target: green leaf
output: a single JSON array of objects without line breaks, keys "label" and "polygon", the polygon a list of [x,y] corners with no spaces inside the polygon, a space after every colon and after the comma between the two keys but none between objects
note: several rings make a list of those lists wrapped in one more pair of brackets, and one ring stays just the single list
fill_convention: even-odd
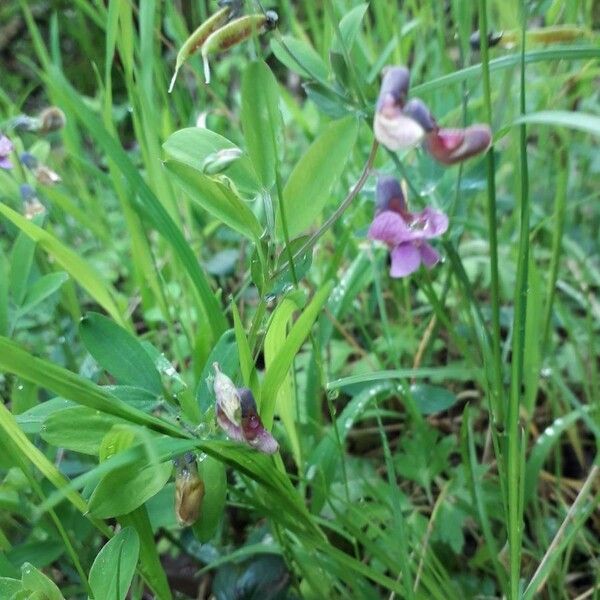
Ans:
[{"label": "green leaf", "polygon": [[[271,429],[278,391],[285,379],[287,372],[291,368],[294,359],[311,330],[313,324],[333,288],[333,281],[329,281],[316,292],[312,300],[292,327],[289,334],[266,371],[261,391],[260,410],[261,416],[266,428]],[[289,407],[282,407],[285,411]]]},{"label": "green leaf", "polygon": [[[339,24],[340,32],[346,51],[350,51],[360,30],[361,24],[368,7],[368,3],[363,3],[350,10],[341,20]],[[342,49],[338,37],[335,37],[333,41],[331,51],[342,53]]]},{"label": "green leaf", "polygon": [[160,376],[151,358],[137,339],[130,333],[106,317],[97,313],[88,313],[80,322],[79,333],[84,345],[100,366],[112,374],[119,383],[145,389],[159,396],[162,392],[162,385]]},{"label": "green leaf", "polygon": [[313,78],[326,84],[328,76],[328,69],[325,63],[315,50],[311,46],[304,42],[289,36],[284,36],[280,39],[272,38],[271,43],[271,49],[278,60],[288,68],[301,76]]},{"label": "green leaf", "polygon": [[[292,298],[285,298],[279,303],[272,316],[264,343],[264,357],[267,371],[275,360],[286,341],[288,324],[292,317],[294,312],[300,308]],[[296,464],[300,467],[301,463],[301,452],[299,438],[296,428],[296,391],[292,374],[288,369],[276,396],[276,404],[287,434]]]},{"label": "green leaf", "polygon": [[[237,146],[223,136],[205,128],[193,127],[181,129],[170,135],[164,143],[163,148],[169,158],[198,170],[202,170],[205,160],[211,155],[223,150],[240,150]],[[225,172],[242,192],[250,192],[254,193],[260,189],[260,184],[251,162],[247,155],[242,154],[238,159],[231,163]]]},{"label": "green leaf", "polygon": [[50,579],[28,562],[21,566],[22,578],[22,585],[23,589],[32,592],[37,592],[41,594],[40,599],[47,600],[65,600],[59,589]]},{"label": "green leaf", "polygon": [[189,194],[190,198],[214,216],[233,229],[252,240],[256,240],[262,235],[262,227],[250,209],[240,197],[229,187],[222,183],[183,163],[170,161],[166,163],[167,168],[176,178],[181,187]]},{"label": "green leaf", "polygon": [[197,539],[202,542],[207,542],[212,539],[222,519],[225,507],[227,490],[227,481],[225,467],[223,463],[207,455],[198,465],[200,478],[204,481],[205,491],[199,518],[193,526],[193,532]]},{"label": "green leaf", "polygon": [[426,384],[414,384],[410,386],[410,391],[417,408],[421,414],[428,415],[444,411],[448,409],[457,402],[456,395],[442,387]]},{"label": "green leaf", "polygon": [[[296,237],[309,227],[322,211],[330,196],[330,191],[334,184],[339,181],[347,161],[355,144],[358,130],[358,123],[355,117],[351,116],[329,124],[313,143],[294,168],[283,190],[283,201],[290,238]],[[282,236],[281,217],[278,213],[278,234]]]},{"label": "green leaf", "polygon": [[44,422],[41,429],[41,435],[44,440],[52,445],[85,454],[96,455],[104,436],[115,424],[123,421],[112,416],[87,407],[74,406],[50,414]]},{"label": "green leaf", "polygon": [[593,114],[571,111],[543,111],[524,115],[513,121],[512,125],[527,124],[540,124],[571,128],[589,133],[593,135],[600,136],[600,116],[592,115]]},{"label": "green leaf", "polygon": [[96,557],[90,571],[89,578],[89,583],[95,598],[99,599],[124,600],[131,584],[134,575],[139,553],[139,538],[134,528],[126,527],[105,544]]},{"label": "green leaf", "polygon": [[162,489],[172,474],[172,463],[168,462],[146,466],[140,469],[141,463],[138,462],[115,470],[107,474],[100,482],[90,497],[89,509],[92,514],[99,518],[109,518],[129,513],[136,509]]},{"label": "green leaf", "polygon": [[10,271],[8,281],[11,295],[14,302],[19,305],[23,302],[27,289],[27,285],[34,257],[36,242],[29,236],[21,230],[14,243],[10,256]]},{"label": "green leaf", "polygon": [[22,588],[22,584],[20,580],[6,577],[0,577],[0,597],[3,598],[11,599],[15,593],[19,592]]},{"label": "green leaf", "polygon": [[29,289],[26,294],[22,305],[19,310],[20,315],[24,315],[40,303],[56,292],[69,277],[67,273],[63,272],[54,272],[46,275],[37,280]]},{"label": "green leaf", "polygon": [[279,107],[279,94],[277,81],[268,66],[263,61],[257,61],[249,64],[246,68],[242,79],[241,90],[242,99],[240,116],[247,150],[263,186],[268,189],[274,184],[277,164],[277,151],[281,138],[282,123]]},{"label": "green leaf", "polygon": [[0,203],[0,213],[17,226],[23,233],[36,242],[61,265],[79,285],[85,289],[93,299],[109,313],[114,320],[120,323],[124,322],[112,290],[106,286],[103,280],[84,259],[45,230],[39,227],[4,204]]},{"label": "green leaf", "polygon": [[144,425],[163,433],[168,433],[176,437],[183,437],[182,432],[176,427],[152,415],[146,414],[117,399],[101,387],[82,377],[54,364],[35,357],[24,350],[17,344],[6,338],[0,336],[0,370],[13,373],[63,397],[94,409],[123,418],[133,423]]}]

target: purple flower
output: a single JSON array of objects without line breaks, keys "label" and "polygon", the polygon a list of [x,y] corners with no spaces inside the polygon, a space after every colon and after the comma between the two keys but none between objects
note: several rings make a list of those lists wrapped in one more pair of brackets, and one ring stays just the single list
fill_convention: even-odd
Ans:
[{"label": "purple flower", "polygon": [[420,142],[425,135],[426,131],[421,123],[404,111],[409,85],[410,75],[408,70],[404,67],[389,67],[385,72],[382,82],[376,108],[374,123],[374,131],[376,139],[387,148],[393,151],[409,148]]},{"label": "purple flower", "polygon": [[12,169],[12,164],[8,157],[13,150],[13,145],[11,141],[5,135],[0,135],[0,168],[8,170],[8,169]]},{"label": "purple flower", "polygon": [[405,277],[418,269],[421,263],[430,268],[439,262],[440,257],[437,251],[426,241],[441,235],[448,229],[448,219],[446,215],[429,207],[417,213],[412,213],[408,211],[400,185],[394,178],[381,177],[377,185],[377,202],[376,215],[368,231],[368,238],[384,242],[390,247],[391,261],[390,275],[395,278]]},{"label": "purple flower", "polygon": [[278,442],[264,427],[257,411],[256,403],[251,391],[246,388],[236,388],[231,379],[220,371],[218,363],[214,363],[215,373],[213,387],[216,398],[216,417],[219,425],[230,439],[246,443],[257,450],[267,454],[274,454],[279,448]]},{"label": "purple flower", "polygon": [[461,129],[454,129],[436,128],[426,135],[425,148],[435,159],[444,164],[449,165],[465,160],[473,156],[487,151],[491,143],[492,135],[489,126],[482,124],[477,124]]}]

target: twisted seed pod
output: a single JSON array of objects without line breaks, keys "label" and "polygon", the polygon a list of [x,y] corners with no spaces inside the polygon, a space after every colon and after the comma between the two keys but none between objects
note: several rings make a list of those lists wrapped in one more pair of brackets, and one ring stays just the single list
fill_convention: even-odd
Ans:
[{"label": "twisted seed pod", "polygon": [[264,14],[256,14],[244,16],[231,21],[212,33],[206,40],[202,46],[202,54],[204,66],[205,81],[208,85],[210,81],[210,67],[208,61],[209,55],[224,51],[238,44],[247,39],[255,33],[262,33],[275,27],[278,20],[277,14],[273,11],[268,11]]},{"label": "twisted seed pod", "polygon": [[233,10],[231,5],[226,5],[201,24],[187,39],[179,50],[176,61],[175,71],[171,80],[168,92],[171,93],[175,83],[179,70],[188,57],[192,55],[196,50],[202,46],[210,35],[226,24],[233,14]]}]

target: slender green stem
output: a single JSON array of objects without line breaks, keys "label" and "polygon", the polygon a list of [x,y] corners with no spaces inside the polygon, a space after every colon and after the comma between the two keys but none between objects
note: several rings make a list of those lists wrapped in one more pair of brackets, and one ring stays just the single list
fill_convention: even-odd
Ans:
[{"label": "slender green stem", "polygon": [[552,311],[561,252],[563,230],[564,230],[566,206],[566,198],[568,178],[568,154],[564,149],[559,152],[557,159],[557,175],[556,191],[554,207],[554,229],[553,234],[551,264],[550,263],[544,320],[541,348],[546,348],[548,340],[552,315]]},{"label": "slender green stem", "polygon": [[[487,212],[490,260],[491,280],[492,328],[492,372],[493,384],[491,388],[493,392],[492,405],[494,409],[493,417],[496,427],[504,423],[503,390],[501,352],[500,308],[500,284],[498,262],[498,244],[497,233],[498,227],[496,203],[495,178],[495,164],[493,145],[487,153]],[[479,0],[479,25],[481,44],[481,66],[484,104],[487,122],[492,126],[492,113],[487,30],[487,0]]]},{"label": "slender green stem", "polygon": [[[336,210],[325,222],[302,246],[293,256],[294,259],[298,259],[311,248],[315,245],[318,240],[335,224],[347,209],[354,199],[362,189],[368,177],[376,155],[378,147],[378,142],[374,141],[367,161],[364,166],[362,174],[345,199]],[[287,267],[289,260],[282,264],[278,270],[273,273],[273,277],[275,277],[283,272]]]},{"label": "slender green stem", "polygon": [[[514,303],[511,380],[506,430],[508,446],[507,468],[508,482],[508,509],[509,523],[508,538],[509,544],[510,598],[515,599],[519,597],[519,587],[523,522],[521,497],[522,479],[521,467],[522,461],[521,439],[522,435],[519,419],[520,404],[523,393],[524,379],[523,375],[524,365],[525,337],[529,263],[530,217],[526,127],[523,123],[520,127],[520,229],[517,274]],[[521,115],[525,114],[525,44],[526,22],[524,1],[522,1],[522,36],[520,86],[520,109]]]}]

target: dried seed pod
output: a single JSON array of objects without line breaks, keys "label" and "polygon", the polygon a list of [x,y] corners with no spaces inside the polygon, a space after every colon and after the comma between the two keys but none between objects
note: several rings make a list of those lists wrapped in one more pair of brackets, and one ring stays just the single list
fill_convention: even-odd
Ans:
[{"label": "dried seed pod", "polygon": [[65,126],[66,120],[64,112],[59,108],[55,106],[51,106],[41,111],[37,118],[39,122],[39,126],[36,131],[43,134],[53,132],[61,129]]},{"label": "dried seed pod", "polygon": [[208,85],[210,81],[210,67],[208,61],[209,55],[224,51],[238,44],[247,39],[255,33],[263,33],[275,27],[278,20],[278,15],[273,11],[267,11],[266,13],[249,15],[244,16],[231,21],[210,35],[202,46],[202,54],[204,66],[205,81]]},{"label": "dried seed pod", "polygon": [[46,166],[44,165],[40,165],[34,169],[34,174],[38,182],[43,185],[49,186],[54,185],[62,181],[61,177],[55,172]]},{"label": "dried seed pod", "polygon": [[188,57],[190,56],[203,45],[209,36],[227,23],[232,16],[234,8],[228,4],[214,14],[205,21],[189,36],[180,49],[177,55],[175,70],[169,86],[168,92],[171,93],[175,83],[179,70]]},{"label": "dried seed pod", "polygon": [[195,457],[192,453],[186,453],[183,458],[176,460],[177,473],[176,477],[175,500],[175,510],[178,521],[183,525],[192,525],[198,519],[205,491],[204,483],[198,473],[198,469]]}]

